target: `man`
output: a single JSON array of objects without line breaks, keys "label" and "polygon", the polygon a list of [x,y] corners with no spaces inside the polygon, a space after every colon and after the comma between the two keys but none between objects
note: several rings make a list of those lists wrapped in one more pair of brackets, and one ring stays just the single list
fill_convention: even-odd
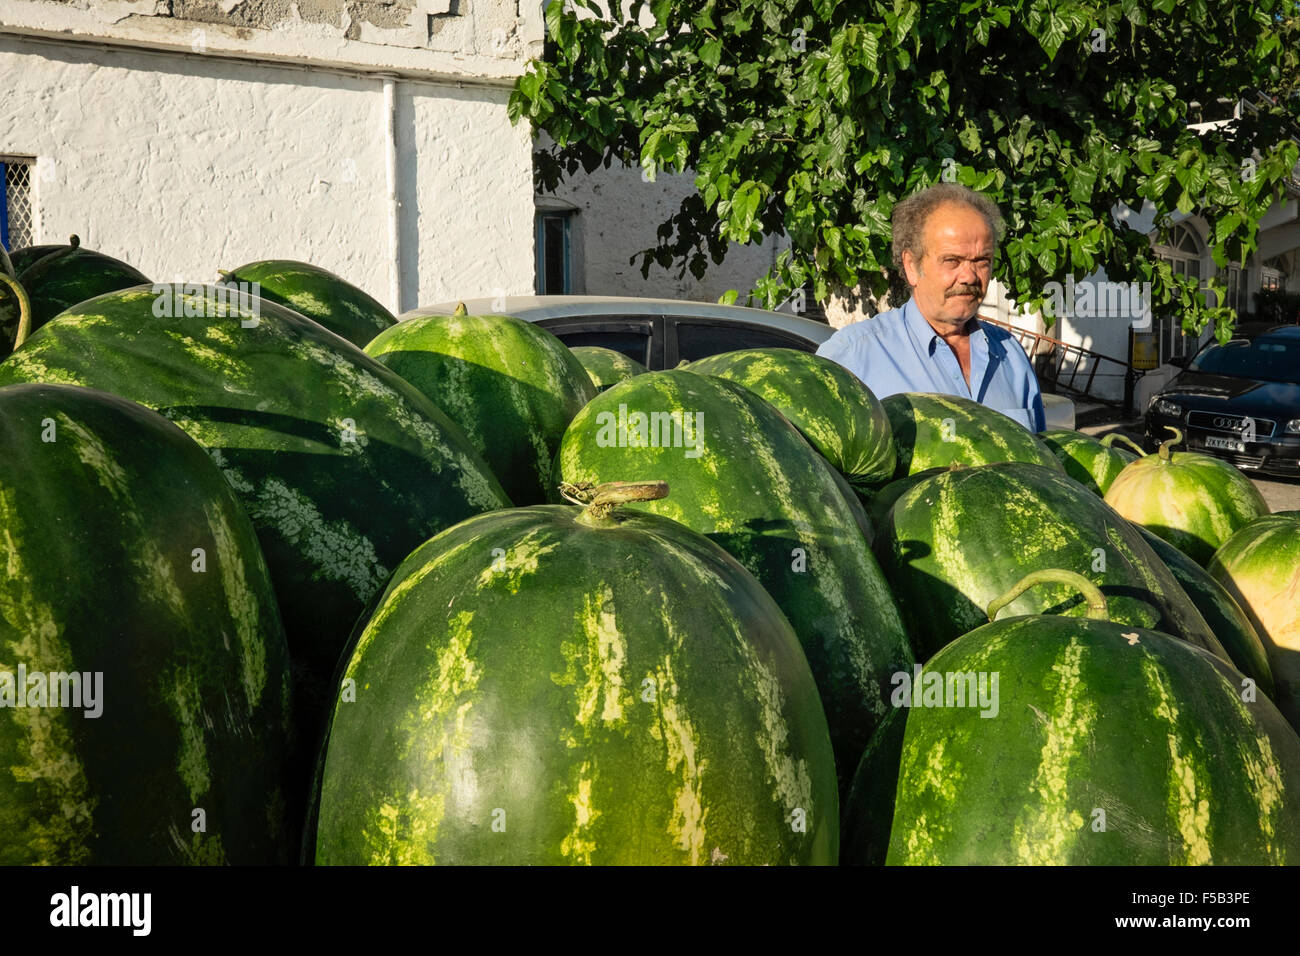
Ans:
[{"label": "man", "polygon": [[839,330],[821,345],[816,354],[834,360],[856,374],[879,399],[900,392],[939,392],[972,399],[1005,414],[1032,431],[1042,431],[1047,425],[1038,380],[1025,352],[1007,330],[980,323],[976,316],[987,291],[1002,221],[995,204],[960,184],[938,183],[897,204],[893,218],[893,260],[912,288],[912,296],[904,305]]}]

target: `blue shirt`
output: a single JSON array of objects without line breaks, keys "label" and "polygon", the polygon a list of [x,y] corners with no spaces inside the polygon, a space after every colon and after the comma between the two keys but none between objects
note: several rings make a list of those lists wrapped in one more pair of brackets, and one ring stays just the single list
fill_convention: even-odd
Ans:
[{"label": "blue shirt", "polygon": [[1040,388],[1034,371],[1025,352],[1009,331],[975,321],[976,328],[970,334],[970,385],[966,382],[955,354],[921,314],[913,299],[909,299],[903,306],[839,329],[817,349],[817,354],[837,362],[858,376],[879,399],[901,392],[927,392],[949,394],[971,399],[1007,415],[1031,431],[1043,431],[1046,425]]}]

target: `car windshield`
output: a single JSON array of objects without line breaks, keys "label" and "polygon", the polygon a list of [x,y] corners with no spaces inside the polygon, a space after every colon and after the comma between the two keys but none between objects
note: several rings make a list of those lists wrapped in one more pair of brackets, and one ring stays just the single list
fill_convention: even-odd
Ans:
[{"label": "car windshield", "polygon": [[1214,345],[1202,352],[1190,366],[1190,370],[1235,377],[1300,385],[1300,340],[1296,341],[1261,336],[1250,341],[1236,340],[1224,345]]}]

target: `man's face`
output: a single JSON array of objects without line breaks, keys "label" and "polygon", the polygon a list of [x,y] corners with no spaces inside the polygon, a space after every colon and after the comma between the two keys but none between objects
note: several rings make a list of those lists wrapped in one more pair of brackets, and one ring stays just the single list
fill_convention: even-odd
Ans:
[{"label": "man's face", "polygon": [[991,274],[994,238],[984,218],[974,210],[964,205],[945,203],[932,210],[923,228],[924,256],[918,261],[909,250],[903,253],[904,271],[922,315],[934,325],[953,330],[960,329],[976,313],[986,294]]}]

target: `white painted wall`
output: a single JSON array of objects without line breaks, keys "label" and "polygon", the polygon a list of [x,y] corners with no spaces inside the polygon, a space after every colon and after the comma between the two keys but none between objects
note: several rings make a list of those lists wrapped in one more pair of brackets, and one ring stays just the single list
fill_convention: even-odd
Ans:
[{"label": "white painted wall", "polygon": [[491,294],[499,286],[514,294],[532,292],[533,224],[530,135],[525,124],[513,128],[505,115],[509,84],[457,85],[403,79],[397,83],[397,105],[402,301],[390,304],[383,94],[381,78],[365,74],[0,35],[0,153],[39,156],[35,195],[37,241],[62,242],[75,231],[86,245],[123,259],[157,280],[213,281],[217,270],[264,258],[299,258],[336,272],[399,311],[443,299]]}]

